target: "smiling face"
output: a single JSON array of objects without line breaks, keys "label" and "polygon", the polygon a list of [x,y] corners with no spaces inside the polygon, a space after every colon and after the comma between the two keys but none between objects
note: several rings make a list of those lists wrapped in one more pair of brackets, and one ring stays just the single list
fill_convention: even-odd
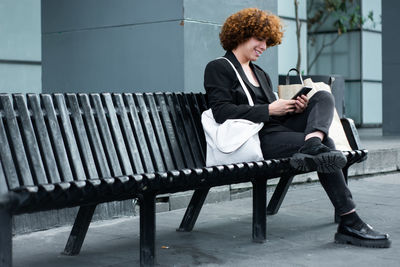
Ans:
[{"label": "smiling face", "polygon": [[238,57],[239,61],[243,62],[250,61],[256,61],[267,48],[266,41],[265,39],[260,39],[255,37],[251,37],[251,38],[237,46],[237,48],[233,50]]}]

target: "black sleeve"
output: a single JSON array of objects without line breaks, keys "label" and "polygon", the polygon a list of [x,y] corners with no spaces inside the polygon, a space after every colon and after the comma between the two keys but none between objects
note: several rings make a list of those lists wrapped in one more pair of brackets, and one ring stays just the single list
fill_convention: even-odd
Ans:
[{"label": "black sleeve", "polygon": [[215,119],[217,123],[222,123],[228,119],[246,119],[255,122],[269,122],[269,113],[268,108],[269,104],[256,104],[252,107],[248,103],[246,98],[245,103],[247,104],[239,103],[237,95],[234,95],[234,89],[240,84],[231,65],[226,60],[220,59],[209,62],[206,67],[204,77],[204,86],[207,94],[209,105],[211,108]]}]

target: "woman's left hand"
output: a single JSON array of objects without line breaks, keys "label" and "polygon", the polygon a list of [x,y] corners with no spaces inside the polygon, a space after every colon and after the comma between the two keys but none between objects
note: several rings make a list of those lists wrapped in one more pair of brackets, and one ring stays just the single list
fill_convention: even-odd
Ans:
[{"label": "woman's left hand", "polygon": [[294,113],[301,113],[307,108],[308,102],[308,97],[306,95],[302,95],[298,97],[297,97],[295,105],[295,109]]}]

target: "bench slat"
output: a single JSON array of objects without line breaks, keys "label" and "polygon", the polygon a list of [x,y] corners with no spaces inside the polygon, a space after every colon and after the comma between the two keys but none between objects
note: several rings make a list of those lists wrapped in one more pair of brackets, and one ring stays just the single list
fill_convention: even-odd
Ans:
[{"label": "bench slat", "polygon": [[110,177],[111,173],[106,155],[104,150],[99,131],[97,127],[95,119],[93,114],[93,110],[91,106],[90,101],[88,94],[79,94],[79,100],[82,107],[83,117],[86,123],[90,141],[93,147],[93,151],[96,163],[101,176],[102,177]]},{"label": "bench slat", "polygon": [[133,128],[134,133],[137,137],[137,143],[141,145],[139,145],[140,152],[145,168],[145,172],[152,172],[154,171],[154,167],[147,142],[141,122],[139,116],[139,112],[135,103],[135,101],[133,97],[133,94],[126,94],[125,93],[124,98],[129,108],[129,117],[131,121]]},{"label": "bench slat", "polygon": [[191,93],[191,94],[185,96],[188,106],[191,111],[189,113],[193,126],[195,129],[194,131],[197,137],[196,139],[197,141],[199,150],[197,152],[202,159],[201,165],[205,163],[205,154],[206,156],[205,150],[206,146],[205,142],[205,138],[201,122],[201,115],[202,111],[201,111],[195,95],[195,94]]},{"label": "bench slat", "polygon": [[167,141],[171,148],[172,155],[174,159],[177,169],[181,169],[186,167],[185,161],[184,161],[179,143],[173,122],[171,120],[169,111],[175,108],[168,106],[165,98],[165,94],[161,93],[157,93],[155,96],[159,107],[160,107],[162,121],[167,135]]},{"label": "bench slat", "polygon": [[100,135],[102,139],[107,157],[109,163],[112,171],[112,176],[118,176],[122,175],[122,171],[111,133],[109,127],[106,117],[104,109],[102,103],[101,98],[99,94],[91,94],[90,97],[93,102],[96,116],[98,123],[98,127],[100,130]]},{"label": "bench slat", "polygon": [[23,134],[22,137],[24,140],[25,147],[27,151],[28,161],[32,162],[31,163],[31,172],[34,177],[36,184],[46,184],[48,183],[44,167],[43,162],[37,141],[36,135],[34,131],[31,119],[25,99],[25,96],[21,94],[15,94],[14,98],[21,122],[21,130]]},{"label": "bench slat", "polygon": [[99,176],[96,167],[91,148],[89,142],[78,101],[77,95],[70,93],[66,95],[66,99],[70,108],[71,114],[71,120],[75,127],[76,135],[78,139],[80,152],[84,161],[83,165],[90,179],[91,178],[98,178]]},{"label": "bench slat", "polygon": [[146,135],[148,141],[146,141],[147,145],[151,151],[151,155],[154,160],[154,164],[157,171],[165,171],[163,160],[161,156],[161,152],[158,146],[157,139],[154,132],[149,114],[148,107],[146,106],[143,94],[135,94],[134,97],[137,103],[138,103],[138,107],[140,111],[139,116],[141,116],[143,124],[144,124],[144,131]]},{"label": "bench slat", "polygon": [[18,176],[13,159],[9,145],[3,121],[3,118],[0,118],[0,144],[1,142],[0,151],[0,158],[1,162],[0,163],[3,167],[2,171],[4,172],[5,179],[7,179],[8,188],[10,189],[14,189],[20,186],[18,178]]},{"label": "bench slat", "polygon": [[66,141],[66,146],[67,152],[70,157],[73,168],[73,173],[77,180],[86,180],[86,174],[83,167],[82,162],[81,155],[80,155],[75,136],[71,123],[70,118],[70,113],[67,108],[64,95],[60,94],[54,94],[55,101],[56,101],[61,121],[62,130],[63,130]]},{"label": "bench slat", "polygon": [[176,95],[171,93],[167,93],[166,96],[168,105],[170,108],[170,112],[173,124],[177,134],[177,138],[181,148],[183,154],[183,158],[185,162],[185,166],[189,168],[194,168],[195,166],[194,160],[191,152],[189,148],[191,141],[187,137],[184,130],[185,126],[182,117],[180,113],[182,112],[177,99]]},{"label": "bench slat", "polygon": [[145,95],[149,104],[149,112],[152,118],[153,126],[157,139],[158,139],[161,151],[161,155],[163,156],[166,166],[167,170],[171,170],[176,169],[172,156],[170,152],[170,148],[166,138],[165,132],[159,114],[157,106],[155,101],[154,94],[147,94]]},{"label": "bench slat", "polygon": [[52,183],[62,182],[61,180],[58,168],[56,162],[53,149],[49,137],[49,133],[44,119],[44,115],[42,109],[40,105],[40,100],[39,95],[35,94],[28,94],[27,98],[29,106],[32,110],[32,115],[33,123],[35,127],[37,134],[39,145],[42,152],[42,157],[44,161],[44,165],[47,171],[48,175],[48,180]]},{"label": "bench slat", "polygon": [[178,96],[174,94],[167,95],[168,103],[171,108],[171,115],[174,122],[181,146],[184,157],[186,161],[186,166],[189,168],[193,168],[196,166],[194,157],[190,149],[190,146],[192,141],[186,132],[185,127],[185,122],[182,115],[183,110],[179,103]]},{"label": "bench slat", "polygon": [[187,135],[190,142],[190,146],[189,147],[192,153],[196,167],[199,166],[204,166],[204,161],[200,151],[201,151],[197,134],[196,135],[196,130],[193,123],[190,113],[191,111],[185,98],[183,94],[177,94],[177,96],[178,102],[181,108],[181,114],[184,124],[184,129]]},{"label": "bench slat", "polygon": [[130,124],[128,114],[124,104],[124,100],[121,94],[115,94],[114,97],[117,107],[119,111],[119,117],[121,121],[121,127],[124,135],[126,139],[126,143],[128,151],[136,173],[145,173],[144,168],[142,163],[141,158],[135,138],[134,133]]},{"label": "bench slat", "polygon": [[0,196],[7,193],[9,189],[7,184],[6,177],[3,167],[2,161],[0,159]]},{"label": "bench slat", "polygon": [[104,99],[108,112],[110,124],[111,131],[114,137],[114,140],[116,144],[116,148],[121,160],[122,165],[124,170],[123,173],[124,175],[129,174],[133,174],[131,163],[128,156],[127,147],[121,131],[121,127],[118,121],[117,114],[113,101],[110,93],[101,94]]},{"label": "bench slat", "polygon": [[[204,94],[200,93],[199,94],[195,94],[195,97],[197,101],[198,107],[198,108],[200,112],[201,113],[208,109],[207,101]],[[206,151],[206,141],[203,129],[201,132],[202,136],[203,136],[201,140],[202,142],[203,151]]]},{"label": "bench slat", "polygon": [[196,93],[198,94],[194,94],[198,104],[198,106],[201,112],[202,112],[208,109],[207,101],[205,97],[205,94],[201,93]]},{"label": "bench slat", "polygon": [[64,140],[62,136],[61,129],[58,120],[52,97],[52,95],[47,94],[43,94],[41,97],[47,116],[46,116],[48,123],[50,136],[54,147],[55,157],[60,171],[61,179],[65,182],[73,181],[73,177],[70,162],[68,158]]},{"label": "bench slat", "polygon": [[11,140],[11,145],[10,143],[12,154],[14,155],[16,163],[16,167],[18,168],[17,172],[20,178],[21,185],[29,186],[30,185],[34,185],[33,178],[30,169],[22,139],[13,105],[11,98],[11,95],[1,95],[0,100],[4,111],[6,124],[3,126],[7,126],[9,136]]}]

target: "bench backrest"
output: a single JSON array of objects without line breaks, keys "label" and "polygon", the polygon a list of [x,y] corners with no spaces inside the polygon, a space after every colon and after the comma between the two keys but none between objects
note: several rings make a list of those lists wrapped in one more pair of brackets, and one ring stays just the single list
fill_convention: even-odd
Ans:
[{"label": "bench backrest", "polygon": [[207,108],[204,94],[161,93],[113,94],[0,94],[0,194],[24,186],[49,184],[94,178],[109,177],[205,166],[205,141],[200,119],[201,112]]}]

